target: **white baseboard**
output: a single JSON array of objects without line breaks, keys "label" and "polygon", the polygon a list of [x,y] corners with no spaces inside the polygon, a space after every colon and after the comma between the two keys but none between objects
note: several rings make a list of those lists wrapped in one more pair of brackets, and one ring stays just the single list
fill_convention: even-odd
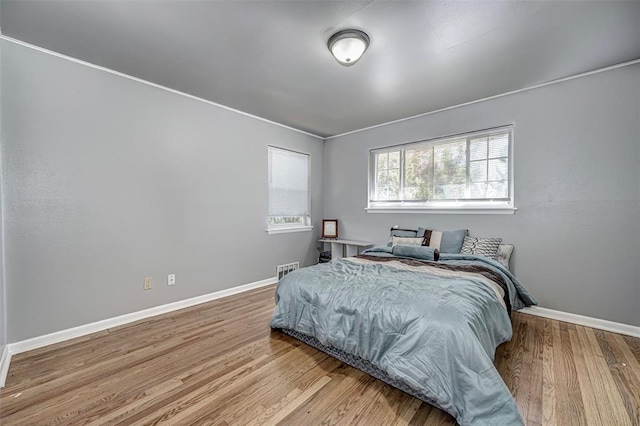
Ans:
[{"label": "white baseboard", "polygon": [[536,306],[534,306],[518,311],[520,312],[542,317],[561,321],[585,326],[593,328],[630,336],[640,338],[640,327],[591,317],[544,308]]},{"label": "white baseboard", "polygon": [[0,358],[0,388],[4,387],[6,378],[7,376],[12,355],[9,350],[9,346],[5,345]]},{"label": "white baseboard", "polygon": [[[277,277],[267,279],[187,299],[92,323],[6,345],[0,359],[0,388],[4,386],[12,355],[24,352],[67,340],[83,336],[107,329],[203,303],[277,283]],[[534,306],[518,311],[523,313],[553,319],[640,338],[640,327],[544,308]]]},{"label": "white baseboard", "polygon": [[5,346],[0,365],[0,387],[4,386],[9,367],[9,363],[12,355],[28,351],[64,341],[140,320],[174,311],[218,299],[277,283],[277,277],[267,279],[183,300],[99,321],[37,337],[9,344]]}]

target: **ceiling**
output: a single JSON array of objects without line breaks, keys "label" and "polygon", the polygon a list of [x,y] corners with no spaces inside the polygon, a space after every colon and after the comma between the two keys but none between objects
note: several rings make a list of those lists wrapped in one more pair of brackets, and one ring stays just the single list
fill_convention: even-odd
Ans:
[{"label": "ceiling", "polygon": [[[0,4],[0,26],[4,35],[324,137],[326,137],[444,108],[640,58],[640,1],[306,1],[198,1],[2,0]],[[347,28],[361,29],[369,34],[372,44],[361,60],[352,67],[343,67],[332,58],[325,43],[334,32]]]}]

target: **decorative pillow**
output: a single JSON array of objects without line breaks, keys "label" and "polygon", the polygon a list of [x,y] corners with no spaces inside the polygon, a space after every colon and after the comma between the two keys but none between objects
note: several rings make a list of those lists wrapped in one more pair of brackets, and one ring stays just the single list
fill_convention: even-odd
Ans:
[{"label": "decorative pillow", "polygon": [[500,244],[498,247],[497,256],[496,260],[508,269],[510,269],[510,258],[512,254],[514,249],[514,245],[510,244]]},{"label": "decorative pillow", "polygon": [[466,236],[460,253],[468,254],[481,255],[492,259],[497,260],[498,247],[503,239],[499,238],[480,238],[470,237]]},{"label": "decorative pillow", "polygon": [[423,237],[423,241],[422,245],[439,249],[440,252],[445,253],[452,253],[457,254],[461,252],[464,239],[468,234],[468,230],[464,229],[449,231],[440,231],[430,230],[422,227],[418,227],[417,235]]},{"label": "decorative pillow", "polygon": [[410,245],[397,245],[393,247],[393,255],[400,257],[409,257],[424,260],[434,261],[438,261],[439,257],[439,250],[430,247]]},{"label": "decorative pillow", "polygon": [[390,237],[396,236],[399,237],[420,237],[415,230],[402,229],[394,228],[396,229],[391,229],[390,233]]},{"label": "decorative pillow", "polygon": [[392,228],[390,231],[390,239],[388,243],[387,242],[387,246],[391,247],[392,246],[392,242],[391,238],[396,237],[411,237],[415,238],[421,236],[417,234],[415,230],[402,229],[396,228]]},{"label": "decorative pillow", "polygon": [[406,245],[421,246],[423,241],[423,238],[411,237],[404,237],[392,236],[391,246],[394,247],[397,245]]}]

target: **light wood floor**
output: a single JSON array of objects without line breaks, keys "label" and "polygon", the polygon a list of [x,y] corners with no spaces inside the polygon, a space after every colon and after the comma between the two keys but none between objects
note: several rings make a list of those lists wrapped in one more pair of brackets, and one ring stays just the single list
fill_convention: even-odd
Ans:
[{"label": "light wood floor", "polygon": [[[0,391],[0,423],[4,425],[157,424],[183,425],[282,424],[299,425],[332,424],[390,425],[395,424],[453,424],[450,416],[377,380],[285,335],[270,331],[268,324],[273,308],[274,286],[219,300],[18,355],[13,358],[5,388]],[[513,315],[514,339],[498,349],[496,365],[513,394],[528,425],[640,425],[640,340],[574,325],[517,313]]]}]

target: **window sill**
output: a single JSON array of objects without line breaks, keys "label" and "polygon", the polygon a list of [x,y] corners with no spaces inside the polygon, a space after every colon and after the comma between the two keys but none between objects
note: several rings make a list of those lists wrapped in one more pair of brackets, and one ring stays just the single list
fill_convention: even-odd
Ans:
[{"label": "window sill", "polygon": [[313,226],[297,226],[295,227],[289,227],[273,228],[269,228],[265,231],[269,234],[294,233],[292,232],[307,232],[313,230]]},{"label": "window sill", "polygon": [[497,214],[510,215],[515,214],[517,209],[513,207],[504,207],[464,207],[456,208],[434,207],[373,207],[365,208],[366,213],[398,213],[421,214]]}]

